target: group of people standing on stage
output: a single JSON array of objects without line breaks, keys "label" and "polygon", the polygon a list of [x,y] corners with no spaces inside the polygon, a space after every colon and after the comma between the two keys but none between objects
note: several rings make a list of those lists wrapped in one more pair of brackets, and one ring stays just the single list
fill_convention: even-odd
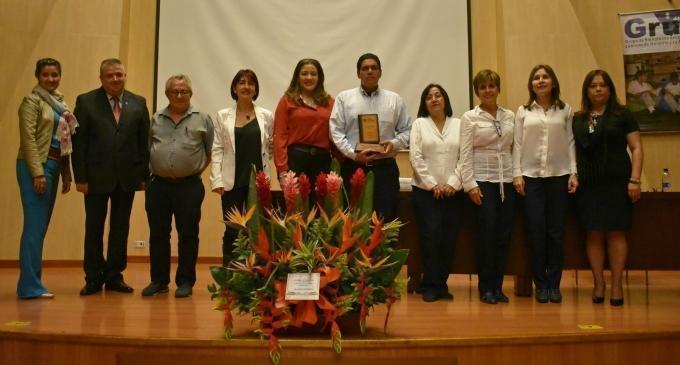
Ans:
[{"label": "group of people standing on stage", "polygon": [[606,244],[612,276],[610,305],[623,305],[622,275],[627,255],[625,233],[630,227],[632,204],[640,198],[640,180],[643,156],[638,124],[618,100],[614,83],[604,70],[592,70],[583,81],[581,111],[575,114],[560,98],[560,85],[554,70],[549,65],[537,65],[530,72],[528,82],[529,99],[515,113],[498,105],[497,100],[501,87],[500,75],[490,70],[482,70],[473,78],[473,86],[480,103],[457,119],[452,117],[447,94],[440,85],[428,85],[421,96],[421,106],[411,131],[410,154],[414,175],[414,202],[421,234],[424,273],[421,287],[423,300],[452,299],[446,285],[452,258],[452,246],[461,222],[460,204],[455,193],[463,189],[477,208],[477,265],[480,300],[488,304],[507,303],[510,299],[501,291],[512,228],[514,205],[518,195],[523,197],[532,274],[535,287],[535,299],[540,303],[563,301],[560,286],[563,264],[563,250],[568,194],[576,192],[579,220],[587,233],[586,249],[594,277],[593,303],[603,303],[605,292],[603,270]]},{"label": "group of people standing on stage", "polygon": [[[428,84],[422,92],[416,121],[411,121],[401,96],[378,85],[383,72],[379,58],[370,52],[359,57],[356,67],[361,86],[340,92],[335,99],[325,91],[323,66],[315,59],[300,59],[274,113],[256,105],[260,85],[254,70],[238,70],[229,87],[234,106],[218,111],[216,120],[191,106],[192,82],[185,74],[172,75],[164,88],[169,105],[149,118],[145,99],[125,89],[126,69],[118,59],[104,59],[99,70],[102,87],[78,96],[72,113],[57,89],[62,69],[55,59],[40,59],[36,65],[37,86],[24,99],[19,110],[21,139],[16,171],[24,210],[24,225],[20,248],[20,276],[16,294],[21,298],[51,298],[55,296],[41,284],[42,246],[54,203],[60,173],[63,194],[70,190],[69,154],[77,190],[84,194],[86,215],[84,253],[85,285],[79,294],[88,295],[102,291],[134,292],[123,280],[130,216],[135,190],[146,190],[146,209],[150,231],[151,283],[141,291],[144,297],[167,292],[170,279],[170,237],[174,215],[178,236],[178,267],[175,277],[176,297],[190,297],[194,283],[201,206],[205,193],[200,174],[209,166],[211,190],[220,195],[223,213],[245,207],[252,164],[268,174],[272,155],[278,178],[289,172],[304,173],[313,181],[320,172],[329,172],[332,156],[341,160],[341,173],[346,185],[358,167],[375,175],[374,209],[385,221],[397,218],[399,171],[395,158],[399,150],[409,148],[413,175],[413,199],[423,252],[424,273],[421,288],[423,300],[454,299],[446,284],[461,218],[462,190],[477,207],[477,261],[480,301],[490,304],[509,301],[502,289],[516,195],[524,197],[536,298],[540,302],[561,302],[560,284],[568,193],[577,193],[580,220],[587,231],[586,246],[594,277],[593,303],[603,303],[605,290],[603,270],[606,241],[612,273],[610,304],[623,305],[622,273],[626,257],[625,231],[630,228],[632,203],[639,199],[642,151],[637,123],[619,102],[610,76],[602,70],[591,71],[583,82],[581,111],[575,114],[561,99],[558,78],[549,65],[536,65],[528,77],[529,100],[516,113],[497,105],[502,82],[496,71],[480,70],[472,84],[480,104],[456,119],[446,90],[439,84]],[[360,149],[360,121],[366,115],[378,115],[379,147]],[[231,261],[236,231],[226,227],[223,239],[224,265]],[[108,213],[110,221],[106,259],[103,253],[104,224]]]}]

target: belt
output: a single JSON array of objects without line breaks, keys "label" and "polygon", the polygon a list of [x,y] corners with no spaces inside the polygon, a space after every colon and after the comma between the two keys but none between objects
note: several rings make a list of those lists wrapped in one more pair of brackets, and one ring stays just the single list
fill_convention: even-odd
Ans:
[{"label": "belt", "polygon": [[158,175],[154,175],[151,177],[155,180],[157,180],[169,183],[180,183],[200,178],[198,174],[195,175],[191,175],[184,177],[163,177]]},{"label": "belt", "polygon": [[57,148],[50,146],[48,152],[48,156],[47,154],[48,159],[59,160],[61,160],[61,153],[60,148]]},{"label": "belt", "polygon": [[369,161],[368,161],[364,164],[358,162],[354,160],[350,160],[352,164],[359,166],[364,167],[369,167],[378,166],[396,163],[396,162],[395,158],[391,157],[386,158],[377,159]]},{"label": "belt", "polygon": [[328,149],[319,148],[314,146],[299,144],[294,144],[289,146],[288,145],[288,149],[300,152],[309,154],[313,156],[318,155],[329,155],[330,153]]}]

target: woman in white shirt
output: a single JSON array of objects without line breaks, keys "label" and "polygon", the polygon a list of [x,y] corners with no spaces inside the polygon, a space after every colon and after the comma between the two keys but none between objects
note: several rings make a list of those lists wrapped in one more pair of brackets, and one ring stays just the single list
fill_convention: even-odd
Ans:
[{"label": "woman in white shirt", "polygon": [[[222,204],[222,212],[225,216],[232,208],[243,209],[247,199],[251,166],[255,165],[256,170],[263,170],[268,176],[270,169],[269,162],[272,149],[273,115],[271,111],[254,105],[259,93],[259,85],[256,74],[252,70],[246,69],[237,72],[232,81],[230,91],[232,99],[236,101],[237,105],[218,111],[215,123],[215,134],[212,151],[211,174],[210,178],[212,191],[220,195]],[[233,243],[237,236],[237,231],[227,226],[223,238],[223,262],[226,267],[232,258]]]},{"label": "woman in white shirt", "polygon": [[514,121],[514,113],[498,105],[497,100],[500,89],[500,77],[496,72],[489,70],[481,70],[473,80],[474,90],[481,104],[464,114],[461,119],[461,174],[464,189],[478,209],[477,238],[477,267],[479,282],[480,301],[489,304],[506,303],[510,300],[502,291],[503,279],[512,227],[515,196],[515,191],[512,187],[512,152]]},{"label": "woman in white shirt", "polygon": [[560,286],[563,264],[563,244],[565,232],[565,219],[569,192],[573,194],[578,186],[572,121],[573,113],[571,107],[560,99],[560,89],[559,82],[553,69],[548,65],[538,64],[531,70],[528,81],[529,101],[518,108],[515,121],[513,156],[513,184],[517,192],[524,197],[527,237],[530,243],[532,276],[536,290],[535,296],[538,303],[560,303],[562,299]]},{"label": "woman in white shirt", "polygon": [[435,84],[430,84],[422,91],[417,118],[411,126],[409,155],[413,171],[413,191],[412,196],[419,228],[423,257],[423,277],[420,289],[424,301],[431,302],[440,299],[453,299],[453,295],[448,292],[447,281],[453,256],[453,248],[460,224],[461,210],[460,194],[456,194],[462,187],[459,170],[460,120],[454,117],[448,95],[442,86]]}]

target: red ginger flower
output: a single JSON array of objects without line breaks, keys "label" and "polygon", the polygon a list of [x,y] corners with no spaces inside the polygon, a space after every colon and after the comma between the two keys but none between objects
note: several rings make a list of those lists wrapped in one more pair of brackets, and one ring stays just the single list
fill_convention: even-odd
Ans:
[{"label": "red ginger flower", "polygon": [[266,212],[270,211],[272,207],[272,196],[270,188],[270,181],[265,172],[261,170],[257,172],[255,180],[255,187],[257,194],[259,204],[265,213]]},{"label": "red ginger flower", "polygon": [[307,201],[309,199],[309,195],[311,190],[311,184],[309,179],[306,174],[302,173],[298,178],[299,188],[300,195],[303,201]]},{"label": "red ginger flower", "polygon": [[320,172],[317,177],[316,179],[315,188],[317,201],[321,201],[325,198],[328,193],[327,184],[327,174],[323,172]]},{"label": "red ginger flower", "polygon": [[350,207],[355,207],[361,196],[364,189],[366,178],[364,171],[359,167],[352,176],[350,180],[351,194]]},{"label": "red ginger flower", "polygon": [[333,171],[327,175],[326,180],[326,186],[328,194],[329,195],[334,198],[338,196],[342,185],[342,178]]},{"label": "red ginger flower", "polygon": [[289,171],[282,174],[282,186],[284,198],[285,199],[286,211],[289,213],[294,213],[296,205],[296,201],[300,195],[300,188],[298,179],[293,171]]}]

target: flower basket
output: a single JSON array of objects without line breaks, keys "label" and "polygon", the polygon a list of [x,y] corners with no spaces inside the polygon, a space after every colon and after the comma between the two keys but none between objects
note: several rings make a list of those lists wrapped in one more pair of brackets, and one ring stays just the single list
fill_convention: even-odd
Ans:
[{"label": "flower basket", "polygon": [[[373,189],[373,176],[358,169],[350,181],[349,199],[343,199],[343,183],[338,173],[338,164],[334,160],[332,172],[317,176],[315,187],[317,206],[309,207],[310,182],[306,176],[287,173],[282,180],[285,211],[273,208],[269,180],[263,172],[252,171],[247,212],[235,210],[228,213],[226,223],[240,231],[234,245],[235,259],[226,267],[210,267],[215,283],[208,286],[216,305],[215,309],[224,311],[225,338],[231,338],[233,322],[232,311],[252,315],[259,328],[255,331],[268,343],[270,360],[275,364],[279,363],[281,352],[278,336],[287,336],[330,333],[333,350],[340,354],[342,331],[364,333],[367,316],[375,304],[387,304],[387,312],[384,325],[386,331],[391,306],[405,291],[406,279],[400,279],[398,275],[408,256],[408,250],[395,248],[399,229],[402,224],[398,221],[384,222],[372,211]],[[318,300],[289,300],[286,296],[288,274],[307,273],[318,275]],[[343,201],[349,201],[348,207],[343,207]]]},{"label": "flower basket", "polygon": [[[275,333],[279,338],[288,337],[313,337],[321,335],[331,335],[331,328],[328,326],[324,326],[325,320],[323,314],[319,314],[319,320],[314,324],[305,324],[301,327],[292,326],[288,326],[275,331]],[[358,312],[352,311],[337,317],[335,320],[341,330],[343,335],[361,335],[360,317]]]}]

